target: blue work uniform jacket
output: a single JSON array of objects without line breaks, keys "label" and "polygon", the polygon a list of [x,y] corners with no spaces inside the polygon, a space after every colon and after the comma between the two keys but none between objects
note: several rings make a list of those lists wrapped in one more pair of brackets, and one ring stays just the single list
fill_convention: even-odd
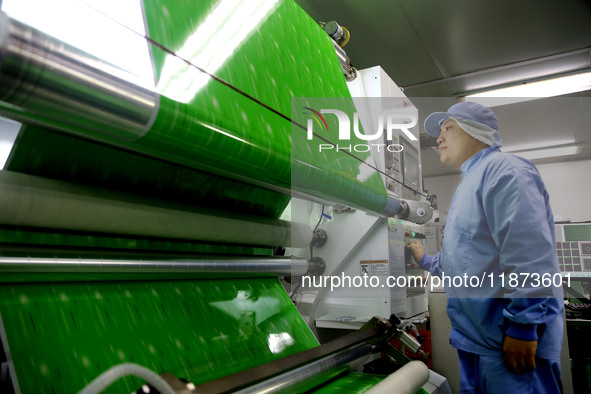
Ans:
[{"label": "blue work uniform jacket", "polygon": [[490,147],[480,151],[462,165],[462,180],[456,191],[446,220],[442,250],[433,256],[423,255],[420,266],[442,279],[448,298],[447,310],[452,326],[450,342],[455,348],[474,353],[493,356],[502,354],[502,344],[505,335],[520,339],[538,341],[537,357],[549,359],[559,358],[563,335],[563,293],[556,252],[553,215],[549,203],[549,197],[538,171],[531,162]]}]

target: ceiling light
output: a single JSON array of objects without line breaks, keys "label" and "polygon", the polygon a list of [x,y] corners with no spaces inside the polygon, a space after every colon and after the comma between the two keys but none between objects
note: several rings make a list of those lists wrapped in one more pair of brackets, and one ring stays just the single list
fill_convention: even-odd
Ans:
[{"label": "ceiling light", "polygon": [[528,160],[540,159],[554,157],[564,156],[577,154],[581,152],[581,146],[577,145],[570,146],[562,146],[543,149],[538,149],[532,150],[509,152],[514,155],[519,156]]},{"label": "ceiling light", "polygon": [[591,90],[591,72],[582,73],[544,80],[532,82],[525,82],[518,85],[485,91],[473,94],[466,95],[464,100],[478,102],[490,106],[496,106],[531,100],[539,98],[556,96],[588,90]]},{"label": "ceiling light", "polygon": [[566,138],[564,139],[555,139],[536,142],[524,144],[514,145],[507,145],[503,144],[502,148],[503,152],[510,153],[521,151],[529,151],[533,150],[560,147],[573,146],[578,144],[574,138]]}]

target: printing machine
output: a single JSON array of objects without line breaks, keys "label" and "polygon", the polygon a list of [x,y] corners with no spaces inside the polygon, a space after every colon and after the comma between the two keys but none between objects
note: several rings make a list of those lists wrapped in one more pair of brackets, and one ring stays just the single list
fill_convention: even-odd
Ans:
[{"label": "printing machine", "polygon": [[[175,393],[344,391],[349,392],[447,392],[445,379],[427,370],[423,362],[409,360],[408,351],[425,361],[428,357],[409,330],[426,309],[424,287],[419,286],[383,287],[385,276],[403,277],[416,272],[404,252],[404,243],[423,232],[432,212],[422,187],[416,109],[381,69],[354,70],[342,47],[350,34],[335,22],[317,24],[291,0],[124,2],[111,9],[106,1],[68,0],[57,2],[3,1],[0,16],[0,135],[11,151],[0,174],[0,330],[3,353],[0,386],[3,392],[45,393],[148,392]],[[378,287],[333,292],[303,286],[302,278],[342,274],[364,276],[376,279]],[[348,334],[320,345],[312,331],[345,326]],[[359,123],[345,142],[336,108]],[[375,364],[386,365],[389,375],[370,373]],[[404,345],[400,351],[390,344],[395,339]]]}]

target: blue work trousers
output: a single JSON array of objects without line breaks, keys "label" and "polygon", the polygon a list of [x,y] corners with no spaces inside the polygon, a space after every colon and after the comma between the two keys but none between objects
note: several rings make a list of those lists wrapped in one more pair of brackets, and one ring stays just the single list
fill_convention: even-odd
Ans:
[{"label": "blue work trousers", "polygon": [[460,394],[510,394],[515,393],[524,394],[528,393],[545,394],[560,394],[560,382],[561,376],[560,361],[536,358],[536,369],[527,373],[517,374],[508,370],[504,363],[502,356],[486,356],[458,350],[460,373]]}]

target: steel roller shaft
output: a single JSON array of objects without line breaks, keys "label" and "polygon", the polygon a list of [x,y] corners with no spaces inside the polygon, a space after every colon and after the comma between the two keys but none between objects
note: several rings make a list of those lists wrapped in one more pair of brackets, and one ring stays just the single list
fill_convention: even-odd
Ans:
[{"label": "steel roller shaft", "polygon": [[308,264],[305,259],[293,257],[291,258],[265,257],[233,259],[229,258],[222,259],[218,258],[197,260],[181,259],[171,260],[124,260],[102,259],[75,259],[41,258],[0,257],[0,272],[5,273],[9,272],[64,273],[68,272],[83,273],[132,273],[136,272],[147,273],[267,273],[281,275],[303,275],[308,269]]},{"label": "steel roller shaft", "polygon": [[125,140],[133,140],[144,135],[150,128],[158,108],[159,96],[154,90],[142,86],[137,77],[83,51],[67,44],[36,29],[9,17],[6,13],[0,11],[0,100],[12,106],[4,110],[10,113],[9,117],[29,121],[45,123],[73,132],[83,129]]}]

